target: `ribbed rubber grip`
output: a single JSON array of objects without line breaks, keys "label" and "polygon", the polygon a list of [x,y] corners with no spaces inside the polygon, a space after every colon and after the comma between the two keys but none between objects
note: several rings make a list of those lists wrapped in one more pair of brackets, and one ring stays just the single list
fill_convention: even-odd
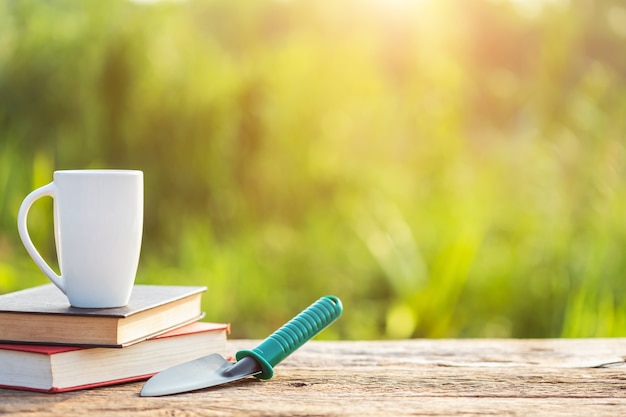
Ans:
[{"label": "ribbed rubber grip", "polygon": [[261,344],[251,350],[244,350],[237,352],[236,357],[238,361],[245,357],[250,356],[255,357],[262,369],[262,373],[255,376],[261,379],[270,379],[273,375],[273,367],[284,359],[340,317],[343,309],[340,299],[334,296],[323,296],[265,339]]}]

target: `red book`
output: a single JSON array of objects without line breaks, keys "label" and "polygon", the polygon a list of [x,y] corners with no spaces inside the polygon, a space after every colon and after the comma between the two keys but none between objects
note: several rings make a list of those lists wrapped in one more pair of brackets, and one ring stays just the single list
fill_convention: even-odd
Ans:
[{"label": "red book", "polygon": [[145,341],[122,348],[61,346],[57,345],[11,344],[0,344],[0,388],[7,388],[51,393],[77,390],[148,379],[152,375],[172,366],[214,353],[226,354],[226,338],[230,327],[226,324],[196,322]]}]

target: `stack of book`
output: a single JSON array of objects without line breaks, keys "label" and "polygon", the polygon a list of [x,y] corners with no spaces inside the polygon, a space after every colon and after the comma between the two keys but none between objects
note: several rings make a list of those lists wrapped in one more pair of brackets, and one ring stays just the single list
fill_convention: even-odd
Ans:
[{"label": "stack of book", "polygon": [[0,296],[0,387],[45,392],[63,392],[146,379],[166,368],[214,353],[225,354],[227,334],[230,328],[227,324],[202,322],[201,297],[207,287],[148,285],[135,285],[130,302],[126,307],[106,309],[87,309],[71,307],[66,298],[54,285],[48,284]]}]

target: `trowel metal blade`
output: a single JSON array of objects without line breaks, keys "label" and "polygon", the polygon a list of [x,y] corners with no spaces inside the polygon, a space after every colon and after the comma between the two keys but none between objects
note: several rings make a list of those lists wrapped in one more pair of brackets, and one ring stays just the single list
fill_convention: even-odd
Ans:
[{"label": "trowel metal blade", "polygon": [[181,364],[167,369],[155,375],[146,382],[140,394],[142,396],[159,396],[168,395],[197,390],[235,381],[260,372],[260,368],[256,367],[238,372],[232,369],[236,364],[231,363],[218,354],[213,354]]}]

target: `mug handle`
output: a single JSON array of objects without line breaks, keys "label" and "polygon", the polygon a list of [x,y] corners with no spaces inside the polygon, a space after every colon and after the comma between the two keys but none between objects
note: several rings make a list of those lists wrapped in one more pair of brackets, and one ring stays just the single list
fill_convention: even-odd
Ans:
[{"label": "mug handle", "polygon": [[20,207],[17,220],[18,231],[23,244],[29,254],[36,264],[49,279],[65,294],[63,277],[56,274],[48,264],[44,260],[33,244],[27,229],[27,216],[30,209],[35,201],[42,197],[47,196],[55,198],[56,191],[56,187],[54,183],[50,183],[33,191],[25,198]]}]

